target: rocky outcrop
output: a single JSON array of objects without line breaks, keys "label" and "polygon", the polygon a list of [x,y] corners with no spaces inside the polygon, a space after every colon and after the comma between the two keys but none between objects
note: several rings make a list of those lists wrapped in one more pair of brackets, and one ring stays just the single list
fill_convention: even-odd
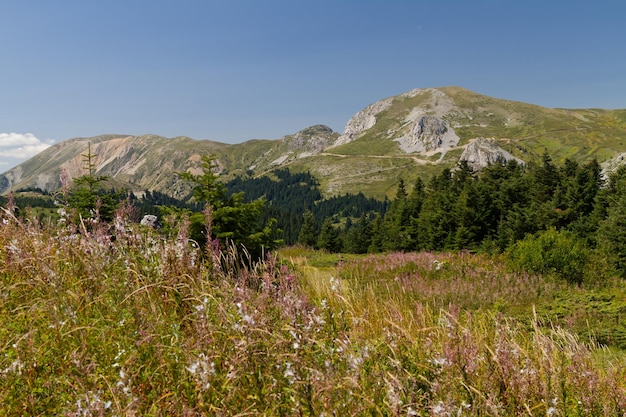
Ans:
[{"label": "rocky outcrop", "polygon": [[[400,148],[406,153],[438,151],[447,149],[456,146],[460,140],[454,131],[444,119],[448,114],[456,109],[453,100],[440,90],[434,89],[414,89],[403,94],[381,100],[366,107],[350,119],[343,133],[336,142],[334,146],[346,144],[360,138],[369,130],[375,127],[379,119],[389,119],[389,115],[381,114],[390,109],[406,107],[405,114],[402,119],[396,119],[391,128],[386,132],[385,136],[399,143]],[[410,102],[405,101],[414,98],[418,99]],[[406,103],[414,103],[412,108]]]},{"label": "rocky outcrop", "polygon": [[456,134],[452,128],[448,126],[446,122],[436,116],[424,115],[416,119],[412,124],[409,133],[395,140],[399,143],[400,148],[406,153],[437,151],[447,149],[457,145],[460,139]]},{"label": "rocky outcrop", "polygon": [[339,134],[333,131],[330,127],[321,124],[308,127],[292,135],[288,135],[283,137],[280,142],[274,149],[273,155],[274,159],[270,162],[271,166],[281,165],[292,160],[316,155],[321,153],[327,148],[333,145],[338,138]]},{"label": "rocky outcrop", "polygon": [[499,163],[503,163],[514,160],[521,164],[526,164],[523,160],[517,158],[499,146],[495,139],[483,138],[476,138],[467,145],[462,155],[460,156],[459,161],[467,161],[472,170],[477,171],[491,164]]},{"label": "rocky outcrop", "polygon": [[304,129],[291,136],[284,137],[282,141],[286,142],[290,151],[307,155],[312,155],[320,153],[326,148],[334,143],[337,135],[331,128],[325,125],[316,125]]},{"label": "rocky outcrop", "polygon": [[349,143],[361,136],[364,132],[373,127],[376,123],[376,115],[390,107],[394,99],[395,98],[391,97],[372,104],[366,107],[353,116],[348,122],[342,135],[337,140],[333,146],[337,146]]},{"label": "rocky outcrop", "polygon": [[618,170],[621,166],[626,164],[626,151],[625,153],[621,153],[613,157],[606,161],[601,164],[602,169],[601,174],[605,180],[609,178],[614,172]]}]

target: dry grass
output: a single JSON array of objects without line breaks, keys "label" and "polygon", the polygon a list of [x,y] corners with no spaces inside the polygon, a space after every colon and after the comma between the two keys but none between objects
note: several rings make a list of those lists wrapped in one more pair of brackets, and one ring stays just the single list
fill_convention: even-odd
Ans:
[{"label": "dry grass", "polygon": [[[210,251],[205,257],[187,241],[184,223],[176,236],[166,237],[127,222],[121,212],[114,225],[93,225],[91,231],[19,221],[5,212],[0,229],[0,415],[189,415],[384,415],[622,415],[626,412],[625,371],[622,365],[605,360],[600,367],[594,357],[597,347],[582,343],[566,331],[532,317],[525,323],[488,308],[474,308],[473,294],[480,294],[480,303],[516,295],[523,299],[536,297],[535,281],[522,277],[498,278],[498,267],[486,258],[435,258],[444,265],[433,268],[434,254],[392,255],[346,260],[341,267],[299,269],[303,258],[278,258],[273,255],[251,269],[235,268],[234,254]],[[480,291],[486,284],[499,282],[498,290]],[[458,276],[457,260],[465,267],[465,275]]]}]

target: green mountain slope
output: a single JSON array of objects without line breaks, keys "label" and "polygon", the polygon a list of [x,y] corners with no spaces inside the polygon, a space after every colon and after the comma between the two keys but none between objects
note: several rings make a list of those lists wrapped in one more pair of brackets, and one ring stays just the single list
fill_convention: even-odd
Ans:
[{"label": "green mountain slope", "polygon": [[420,176],[427,178],[444,167],[453,167],[461,158],[469,160],[477,168],[489,161],[516,158],[524,162],[533,161],[546,151],[557,161],[569,158],[582,162],[594,158],[601,162],[612,160],[612,167],[626,151],[626,110],[580,109],[555,109],[485,96],[459,87],[444,87],[412,90],[403,94],[381,100],[366,107],[349,120],[343,133],[338,133],[323,125],[316,125],[276,140],[253,140],[234,145],[182,137],[168,139],[154,135],[135,136],[115,135],[71,139],[57,144],[0,176],[0,192],[27,187],[37,187],[50,190],[60,187],[59,176],[63,169],[74,178],[83,174],[83,155],[91,142],[98,174],[112,176],[116,182],[134,190],[153,189],[179,197],[188,191],[174,172],[198,169],[201,155],[212,154],[217,156],[222,175],[227,179],[237,175],[263,175],[277,168],[288,168],[297,172],[311,172],[320,182],[323,191],[328,195],[362,192],[369,196],[382,197],[391,193],[400,177],[409,182]]}]

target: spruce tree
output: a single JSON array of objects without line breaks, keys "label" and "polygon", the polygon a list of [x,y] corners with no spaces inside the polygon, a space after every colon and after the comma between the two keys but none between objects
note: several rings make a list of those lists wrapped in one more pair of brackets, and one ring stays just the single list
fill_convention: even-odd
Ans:
[{"label": "spruce tree", "polygon": [[87,153],[80,155],[83,157],[84,169],[87,173],[80,177],[74,179],[74,186],[71,188],[67,197],[67,202],[70,207],[75,209],[80,217],[84,219],[91,218],[108,222],[112,220],[120,200],[124,194],[123,192],[106,191],[103,187],[103,183],[110,177],[104,176],[96,175],[96,169],[95,158],[98,156],[91,152],[91,147],[89,142]]},{"label": "spruce tree", "polygon": [[[254,260],[261,257],[264,252],[277,246],[281,241],[275,237],[280,232],[274,228],[275,220],[270,218],[265,224],[261,224],[260,220],[266,203],[264,199],[260,198],[248,203],[244,202],[244,192],[236,193],[229,196],[225,186],[219,181],[219,177],[216,172],[217,165],[215,161],[215,156],[203,156],[201,164],[202,174],[194,174],[186,172],[177,173],[182,179],[191,183],[193,187],[193,197],[197,203],[205,203],[210,212],[211,224],[208,232],[225,246],[233,245],[249,253]],[[194,238],[203,246],[208,236],[198,233],[204,229],[197,226],[204,226],[205,216],[199,213],[191,217],[192,227],[196,232]]]},{"label": "spruce tree", "polygon": [[338,236],[338,232],[332,222],[331,218],[326,218],[323,223],[321,229],[317,242],[317,247],[322,250],[330,252],[337,252],[339,248]]},{"label": "spruce tree", "polygon": [[407,200],[408,196],[404,181],[401,177],[397,187],[395,199],[393,200],[389,209],[385,214],[383,224],[383,237],[382,244],[384,249],[391,250],[402,250],[403,242],[405,238],[406,229],[409,224],[409,214],[407,210]]},{"label": "spruce tree", "polygon": [[313,213],[308,209],[303,216],[303,222],[298,238],[298,242],[303,245],[313,248],[316,246],[318,237],[318,228],[314,218]]}]

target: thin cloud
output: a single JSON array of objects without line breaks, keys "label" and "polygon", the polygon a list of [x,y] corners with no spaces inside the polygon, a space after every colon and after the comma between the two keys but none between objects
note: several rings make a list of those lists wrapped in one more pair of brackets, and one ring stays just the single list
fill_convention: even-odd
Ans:
[{"label": "thin cloud", "polygon": [[21,146],[5,150],[0,150],[0,157],[5,157],[22,159],[29,158],[37,154],[51,146],[48,144],[39,144],[37,145],[33,145]]},{"label": "thin cloud", "polygon": [[31,133],[0,133],[0,163],[0,167],[13,166],[30,158],[41,152],[52,145],[39,139]]},{"label": "thin cloud", "polygon": [[11,148],[25,146],[34,146],[42,144],[40,140],[31,133],[19,134],[21,133],[0,133],[0,148]]}]

